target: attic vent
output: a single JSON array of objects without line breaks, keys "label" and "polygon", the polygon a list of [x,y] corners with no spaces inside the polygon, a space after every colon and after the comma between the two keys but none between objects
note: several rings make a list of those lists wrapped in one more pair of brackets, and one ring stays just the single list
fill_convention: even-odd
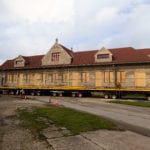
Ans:
[{"label": "attic vent", "polygon": [[98,54],[97,57],[97,59],[105,59],[109,58],[109,54]]}]

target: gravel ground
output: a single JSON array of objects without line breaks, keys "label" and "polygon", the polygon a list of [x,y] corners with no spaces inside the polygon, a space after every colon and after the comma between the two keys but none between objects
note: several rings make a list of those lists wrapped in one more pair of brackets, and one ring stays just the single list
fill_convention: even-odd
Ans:
[{"label": "gravel ground", "polygon": [[28,107],[37,106],[42,105],[42,103],[36,102],[28,103],[27,101],[19,99],[17,100],[13,98],[10,96],[1,96],[0,99],[0,149],[3,150],[52,150],[52,149],[49,144],[43,141],[39,141],[39,140],[34,138],[32,134],[31,134],[29,130],[25,129],[19,125],[19,121],[18,116],[17,116],[15,111],[17,108]]},{"label": "gravel ground", "polygon": [[[48,97],[35,97],[36,99],[27,100],[21,99],[17,97],[11,96],[0,96],[0,150],[121,150],[150,150],[149,144],[150,142],[150,138],[133,132],[127,130],[125,131],[115,131],[101,130],[82,133],[80,135],[72,136],[67,129],[63,131],[69,136],[64,136],[64,133],[60,133],[55,127],[50,127],[44,130],[43,133],[47,139],[47,141],[41,141],[37,139],[33,136],[29,130],[24,128],[19,125],[19,120],[15,110],[18,108],[31,108],[34,106],[41,106],[48,105]],[[94,108],[94,103],[91,104],[84,101],[82,102],[78,98],[76,102],[69,98],[68,99],[70,101],[74,108],[78,101],[78,107],[92,105]],[[101,109],[104,107],[105,103],[100,103],[97,101],[95,101],[95,105],[99,108],[101,104],[102,105]],[[58,98],[53,98],[52,101],[54,104]],[[125,107],[120,104],[121,109],[120,112]],[[140,112],[141,111],[146,109],[141,108]],[[66,98],[61,98],[64,99],[66,104]],[[61,104],[64,104],[62,99]],[[131,107],[132,110],[136,108]],[[114,108],[116,106],[113,104]]]}]

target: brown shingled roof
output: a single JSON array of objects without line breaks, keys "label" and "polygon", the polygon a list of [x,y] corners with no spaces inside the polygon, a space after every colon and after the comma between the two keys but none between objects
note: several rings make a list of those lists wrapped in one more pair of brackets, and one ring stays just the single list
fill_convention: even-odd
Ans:
[{"label": "brown shingled roof", "polygon": [[[24,69],[25,68],[34,68],[42,66],[41,65],[41,61],[44,55],[37,55],[35,56],[22,56],[25,60],[26,61]],[[1,69],[13,69],[17,67],[14,67],[14,61],[15,59],[11,60],[8,60],[3,63],[1,67]]]},{"label": "brown shingled roof", "polygon": [[32,68],[36,67],[34,68],[41,66],[42,64],[42,62],[41,61],[44,56],[45,55],[35,55],[37,56],[32,56],[26,57],[24,56],[25,61],[26,59],[26,63],[25,67],[27,68],[31,68],[34,67]]},{"label": "brown shingled roof", "polygon": [[150,48],[146,48],[148,49],[139,49],[138,52],[143,55],[149,58],[150,58]]},{"label": "brown shingled roof", "polygon": [[14,68],[14,60],[7,60],[1,65],[1,69],[7,69]]},{"label": "brown shingled roof", "polygon": [[139,62],[146,61],[150,61],[149,57],[148,59],[146,55],[142,54],[139,53],[140,50],[135,50],[135,49],[131,47],[126,47],[128,48],[122,48],[108,49],[112,52],[113,56],[113,62],[117,62],[115,63],[122,62]]},{"label": "brown shingled roof", "polygon": [[[131,47],[127,47],[125,48],[121,48],[107,49],[113,54],[113,58],[112,63],[122,63],[143,62],[150,62],[150,49],[141,49],[137,50]],[[65,50],[73,57],[73,60],[71,65],[80,65],[95,64],[95,59],[94,57],[98,50],[85,51],[73,52],[66,48]],[[44,55],[38,55],[36,56],[23,56],[23,57],[26,61],[25,67],[22,68],[38,68],[42,67],[41,61]],[[15,59],[11,60],[8,60],[1,65],[1,69],[14,69],[14,61]],[[63,48],[65,48],[64,46]]]},{"label": "brown shingled roof", "polygon": [[87,64],[91,64],[95,63],[95,60],[94,56],[98,50],[95,50],[91,51],[85,51],[75,52],[74,55],[72,64],[75,65]]},{"label": "brown shingled roof", "polygon": [[60,44],[59,44],[72,58],[74,53],[72,52],[74,51],[72,51],[64,46]]}]

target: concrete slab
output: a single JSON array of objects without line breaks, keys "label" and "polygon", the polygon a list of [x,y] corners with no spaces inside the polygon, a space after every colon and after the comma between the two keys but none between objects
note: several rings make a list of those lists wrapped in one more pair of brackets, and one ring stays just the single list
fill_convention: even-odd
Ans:
[{"label": "concrete slab", "polygon": [[54,138],[58,138],[64,136],[61,132],[57,131],[50,131],[52,132],[43,133],[44,136],[48,139]]},{"label": "concrete slab", "polygon": [[57,127],[53,126],[52,126],[48,128],[46,128],[46,129],[42,131],[42,134],[48,139],[54,138],[58,138],[64,136],[63,133],[61,133]]},{"label": "concrete slab", "polygon": [[104,130],[101,130],[97,131],[84,133],[80,134],[87,139],[103,148],[103,149],[108,150],[150,150],[150,138],[139,134],[128,131],[112,131]]},{"label": "concrete slab", "polygon": [[78,135],[77,136],[73,136],[65,137],[54,139],[48,139],[49,144],[53,146],[52,147],[56,150],[104,150],[104,149],[89,141],[82,137],[83,136]]},{"label": "concrete slab", "polygon": [[60,130],[55,126],[53,125],[43,130],[43,133],[47,132],[46,133],[48,132]]},{"label": "concrete slab", "polygon": [[61,130],[61,133],[65,136],[71,136],[72,134],[69,130],[65,129]]}]

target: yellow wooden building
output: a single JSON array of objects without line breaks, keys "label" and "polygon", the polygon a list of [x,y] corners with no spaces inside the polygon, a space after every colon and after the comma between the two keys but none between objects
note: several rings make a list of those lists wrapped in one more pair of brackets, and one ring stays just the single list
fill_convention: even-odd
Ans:
[{"label": "yellow wooden building", "polygon": [[108,49],[104,47],[97,50],[83,51],[73,51],[58,43],[57,39],[53,46],[48,50],[47,54],[43,55],[29,56],[24,56],[20,55],[12,60],[6,60],[0,67],[0,86],[1,92],[6,91],[9,93],[15,93],[19,89],[24,89],[26,93],[31,94],[42,93],[46,93],[50,92],[54,95],[61,95],[64,93],[70,93],[74,96],[76,95],[81,96],[85,93],[99,92],[103,92],[105,97],[117,96],[116,92],[117,93],[127,92],[144,92],[149,98],[150,86],[150,49],[135,49],[131,47],[119,48]]}]

